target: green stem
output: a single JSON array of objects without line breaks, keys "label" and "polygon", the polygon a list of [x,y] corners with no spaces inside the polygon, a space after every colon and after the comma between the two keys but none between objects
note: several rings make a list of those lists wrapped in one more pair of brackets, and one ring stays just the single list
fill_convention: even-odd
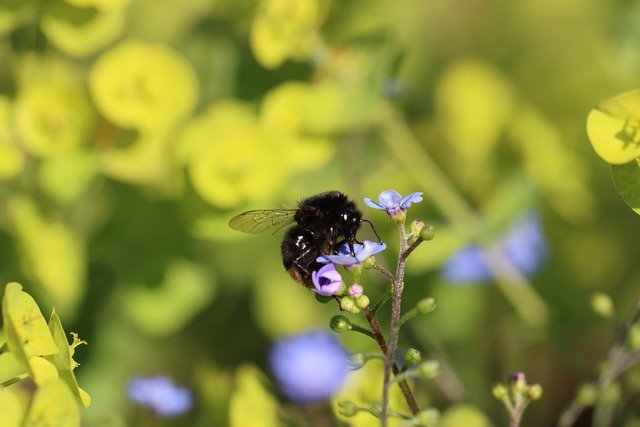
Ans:
[{"label": "green stem", "polygon": [[25,373],[26,374],[21,374],[14,377],[8,379],[1,383],[0,382],[0,387],[3,388],[9,387],[9,386],[29,377],[29,374]]}]

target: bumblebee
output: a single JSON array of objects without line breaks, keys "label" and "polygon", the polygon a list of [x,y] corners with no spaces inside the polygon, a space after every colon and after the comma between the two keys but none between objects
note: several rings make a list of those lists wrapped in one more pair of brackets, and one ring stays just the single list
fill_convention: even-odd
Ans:
[{"label": "bumblebee", "polygon": [[353,256],[354,254],[353,243],[360,243],[355,237],[363,222],[371,223],[364,218],[356,203],[339,191],[327,191],[304,199],[299,202],[297,208],[281,209],[249,210],[234,217],[228,223],[232,229],[251,234],[259,234],[268,230],[276,230],[289,226],[284,235],[281,246],[282,263],[292,278],[308,287],[312,288],[311,273],[320,269],[322,265],[315,260],[320,256],[335,253],[337,248],[344,244],[348,245]]}]

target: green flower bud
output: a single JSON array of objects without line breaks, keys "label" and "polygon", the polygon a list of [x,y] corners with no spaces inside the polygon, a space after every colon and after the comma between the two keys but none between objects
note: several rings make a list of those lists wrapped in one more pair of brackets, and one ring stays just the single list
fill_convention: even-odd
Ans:
[{"label": "green flower bud", "polygon": [[522,372],[515,372],[509,376],[509,386],[511,390],[514,394],[520,394],[525,393],[528,388],[527,384],[526,375]]},{"label": "green flower bud", "polygon": [[614,310],[613,303],[610,296],[603,292],[597,292],[592,295],[591,300],[591,306],[595,313],[606,319],[612,318],[614,314]]},{"label": "green flower bud", "polygon": [[428,241],[432,240],[435,236],[435,231],[434,227],[430,225],[426,225],[421,231],[419,237],[420,239],[424,241]]},{"label": "green flower bud", "polygon": [[632,350],[636,350],[640,349],[640,323],[636,323],[630,328],[628,338],[628,343],[630,347]]},{"label": "green flower bud", "polygon": [[350,369],[352,370],[356,370],[362,368],[365,364],[367,362],[367,358],[364,353],[360,352],[356,352],[358,353],[354,353],[349,356],[348,364]]},{"label": "green flower bud", "polygon": [[370,256],[361,264],[363,268],[367,269],[371,269],[375,265],[376,261],[374,256]]},{"label": "green flower bud", "polygon": [[346,417],[352,417],[356,415],[359,411],[359,409],[355,403],[351,401],[347,400],[343,400],[338,402],[338,413],[343,416]]},{"label": "green flower bud", "polygon": [[405,363],[410,366],[414,366],[419,364],[422,360],[421,354],[420,351],[414,348],[410,348],[405,352],[404,357]]},{"label": "green flower bud", "polygon": [[344,316],[340,315],[337,315],[332,317],[330,321],[330,326],[333,331],[337,333],[341,333],[346,332],[351,330],[352,328],[350,321]]},{"label": "green flower bud", "polygon": [[439,363],[435,360],[429,360],[422,363],[419,368],[420,374],[425,378],[429,379],[434,378],[439,374],[440,370]]},{"label": "green flower bud", "polygon": [[492,392],[493,395],[497,400],[502,401],[508,398],[508,389],[502,384],[497,384],[493,387]]},{"label": "green flower bud", "polygon": [[533,384],[528,388],[527,393],[527,397],[531,400],[537,400],[541,398],[543,393],[542,385],[538,384]]},{"label": "green flower bud", "polygon": [[363,309],[369,306],[370,302],[370,298],[365,295],[362,295],[356,299],[355,302],[356,306],[360,309]]},{"label": "green flower bud", "polygon": [[420,314],[429,314],[435,311],[437,304],[434,298],[425,298],[419,301],[416,306]]},{"label": "green flower bud", "polygon": [[416,219],[411,222],[410,226],[410,230],[413,235],[417,237],[420,236],[421,231],[425,228],[425,224],[422,220]]},{"label": "green flower bud", "polygon": [[356,305],[355,301],[350,297],[344,297],[339,300],[339,302],[341,310],[349,312],[353,314],[357,314],[359,311],[358,307]]},{"label": "green flower bud", "polygon": [[596,402],[598,395],[598,387],[594,384],[589,383],[581,386],[577,394],[577,400],[584,406],[592,406]]},{"label": "green flower bud", "polygon": [[432,427],[437,425],[440,418],[440,414],[438,410],[433,408],[432,408],[421,411],[417,416],[414,417],[413,421],[413,425],[419,427]]}]

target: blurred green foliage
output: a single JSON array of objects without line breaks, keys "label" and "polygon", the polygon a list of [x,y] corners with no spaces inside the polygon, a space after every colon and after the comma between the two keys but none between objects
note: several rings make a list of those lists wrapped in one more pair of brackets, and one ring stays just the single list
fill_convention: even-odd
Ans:
[{"label": "blurred green foliage", "polygon": [[[430,317],[408,323],[401,338],[401,348],[414,347],[443,364],[442,379],[417,391],[418,401],[442,410],[442,424],[504,425],[501,407],[491,396],[490,387],[516,369],[544,386],[546,395],[526,412],[530,425],[552,425],[584,379],[592,377],[614,334],[590,309],[589,295],[598,290],[612,294],[621,319],[638,295],[640,268],[635,260],[640,222],[618,197],[606,165],[597,158],[587,140],[584,122],[591,108],[605,98],[640,86],[640,5],[630,1],[567,0],[563,2],[450,0],[349,0],[1,0],[0,13],[0,281],[19,280],[45,310],[55,307],[69,329],[78,331],[91,345],[77,356],[83,366],[78,380],[93,398],[81,415],[89,426],[139,424],[141,414],[126,400],[125,385],[131,375],[166,373],[195,390],[197,404],[192,412],[166,425],[242,425],[239,404],[253,407],[276,415],[288,425],[335,425],[328,407],[298,408],[281,401],[262,373],[269,342],[285,334],[327,324],[337,306],[317,303],[312,294],[289,279],[279,260],[279,234],[250,239],[227,228],[229,217],[247,209],[293,206],[300,198],[328,189],[341,189],[358,201],[392,187],[404,194],[424,190],[426,200],[410,212],[436,227],[436,238],[420,247],[409,261],[405,297],[407,309],[422,297],[435,296],[439,309]],[[519,287],[508,281],[497,286],[453,288],[438,278],[438,266],[460,247],[498,237],[519,212],[539,210],[553,256],[529,286]],[[612,170],[617,190],[634,209],[638,207],[636,151]],[[394,256],[393,224],[378,212],[365,211],[389,245],[388,264]],[[374,351],[375,344],[357,336],[340,336],[351,351]],[[383,291],[382,280],[369,273],[363,281],[374,298]],[[0,388],[0,412],[14,404]],[[637,393],[638,381],[625,386]]]}]

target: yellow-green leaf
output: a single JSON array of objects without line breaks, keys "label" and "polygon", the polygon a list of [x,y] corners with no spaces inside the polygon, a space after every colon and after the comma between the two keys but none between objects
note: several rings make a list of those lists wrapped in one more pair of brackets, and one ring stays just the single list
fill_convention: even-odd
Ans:
[{"label": "yellow-green leaf", "polygon": [[79,387],[77,380],[73,371],[78,364],[72,358],[75,347],[81,344],[86,344],[87,341],[79,340],[76,334],[73,335],[74,339],[70,346],[67,340],[66,335],[58,315],[54,310],[49,321],[49,327],[54,340],[60,351],[57,353],[47,358],[57,369],[61,379],[66,383],[74,395],[83,406],[88,407],[91,402],[90,396]]},{"label": "yellow-green leaf", "polygon": [[22,413],[23,411],[19,400],[12,392],[4,388],[0,387],[0,410],[2,425],[4,427],[18,427],[22,418]]},{"label": "yellow-green leaf", "polygon": [[3,321],[9,350],[19,358],[20,353],[27,359],[37,356],[56,354],[58,351],[42,313],[34,300],[30,295],[22,291],[22,286],[15,282],[6,284],[3,301]]},{"label": "yellow-green leaf", "polygon": [[77,403],[67,386],[62,380],[58,379],[47,382],[39,387],[32,401],[24,421],[24,427],[80,427],[80,411]]},{"label": "yellow-green leaf", "polygon": [[608,99],[598,104],[589,114],[587,118],[587,134],[595,151],[602,159],[611,164],[624,164],[640,156],[640,90],[634,90]]},{"label": "yellow-green leaf", "polygon": [[620,165],[611,165],[612,174],[617,191],[623,199],[636,213],[640,214],[640,157],[626,164]]},{"label": "yellow-green leaf", "polygon": [[25,367],[21,365],[14,355],[10,352],[5,352],[0,355],[0,384],[2,384],[6,381],[10,379],[28,373]]},{"label": "yellow-green leaf", "polygon": [[238,368],[236,375],[236,388],[231,398],[229,419],[231,427],[275,427],[279,425],[277,414],[277,406],[275,398],[267,391],[264,385],[264,376],[256,367],[249,365],[244,365]]}]

